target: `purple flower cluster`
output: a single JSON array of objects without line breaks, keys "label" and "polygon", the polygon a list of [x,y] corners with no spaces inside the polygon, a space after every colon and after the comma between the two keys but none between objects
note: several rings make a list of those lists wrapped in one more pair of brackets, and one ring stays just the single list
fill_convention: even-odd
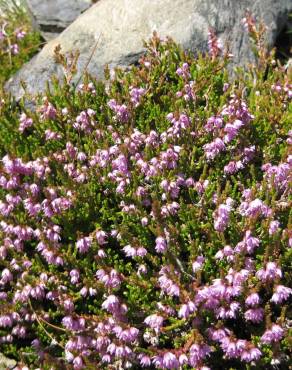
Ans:
[{"label": "purple flower cluster", "polygon": [[214,212],[214,227],[216,231],[223,232],[226,228],[228,226],[229,218],[230,213],[232,209],[233,201],[231,198],[228,198],[225,204],[223,204],[219,205],[218,209]]},{"label": "purple flower cluster", "polygon": [[22,134],[25,130],[25,129],[31,127],[33,124],[33,120],[31,118],[27,117],[28,116],[24,113],[22,113],[20,117],[20,121],[19,130]]},{"label": "purple flower cluster", "polygon": [[222,44],[221,40],[218,39],[214,31],[215,30],[209,29],[208,34],[208,46],[210,55],[212,58],[216,58],[221,52],[223,48],[223,44]]},{"label": "purple flower cluster", "polygon": [[[124,104],[120,105],[113,99],[111,99],[108,103],[109,108],[115,113],[115,118],[119,121],[123,123],[126,123],[129,119],[129,114],[127,106]],[[137,100],[137,97],[136,98]]]},{"label": "purple flower cluster", "polygon": [[1,54],[9,54],[11,58],[12,57],[18,55],[20,51],[21,46],[21,42],[25,37],[27,35],[27,31],[21,28],[17,28],[13,29],[14,25],[12,21],[4,19],[2,14],[1,16],[0,23],[0,48]]}]

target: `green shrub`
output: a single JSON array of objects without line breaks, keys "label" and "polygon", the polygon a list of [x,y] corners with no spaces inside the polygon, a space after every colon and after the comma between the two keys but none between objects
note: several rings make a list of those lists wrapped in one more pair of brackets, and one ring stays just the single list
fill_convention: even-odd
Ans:
[{"label": "green shrub", "polygon": [[146,55],[129,71],[106,71],[105,83],[85,75],[83,84],[76,86],[55,81],[46,95],[38,98],[36,111],[29,111],[23,103],[21,109],[6,97],[2,103],[0,115],[0,146],[3,155],[0,180],[1,190],[0,305],[0,336],[4,353],[33,368],[58,369],[62,367],[78,369],[114,368],[217,369],[268,369],[277,364],[288,369],[289,319],[288,299],[291,281],[291,192],[291,87],[288,74],[265,49],[262,42],[262,28],[258,32],[250,18],[246,21],[251,35],[257,46],[257,65],[245,72],[238,68],[235,80],[228,76],[228,55],[222,55],[216,37],[210,32],[210,54],[194,56],[184,51],[170,39],[162,40],[155,34],[148,44]]},{"label": "green shrub", "polygon": [[23,5],[18,5],[12,0],[0,0],[0,62],[1,66],[0,73],[0,91],[3,83],[17,71],[24,63],[29,61],[36,52],[41,42],[40,39],[40,35],[36,32],[32,30],[29,17],[28,16]]}]

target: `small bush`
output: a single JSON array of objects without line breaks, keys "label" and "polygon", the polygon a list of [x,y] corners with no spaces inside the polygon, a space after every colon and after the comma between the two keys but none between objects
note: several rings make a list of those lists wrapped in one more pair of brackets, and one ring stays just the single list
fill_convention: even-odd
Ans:
[{"label": "small bush", "polygon": [[25,62],[29,61],[36,52],[40,44],[40,35],[32,30],[29,18],[25,11],[24,5],[17,5],[13,0],[7,1],[0,0],[0,62],[1,66],[0,73],[0,91],[3,83],[17,71]]},{"label": "small bush", "polygon": [[110,369],[143,368],[177,369],[267,369],[277,365],[288,369],[289,317],[288,299],[291,294],[291,186],[291,86],[286,72],[264,48],[262,28],[257,29],[249,16],[246,25],[257,48],[257,65],[245,71],[238,69],[234,80],[229,79],[227,65],[230,56],[222,54],[217,38],[210,31],[209,54],[195,56],[184,51],[170,39],[162,40],[155,34],[148,44],[146,55],[129,71],[106,71],[106,81],[101,83],[88,75],[79,86],[55,82],[45,96],[39,97],[36,110],[30,111],[24,105],[20,110],[6,97],[1,108],[0,147],[3,154],[0,181],[1,188],[0,321],[1,350],[31,368],[54,369]]}]

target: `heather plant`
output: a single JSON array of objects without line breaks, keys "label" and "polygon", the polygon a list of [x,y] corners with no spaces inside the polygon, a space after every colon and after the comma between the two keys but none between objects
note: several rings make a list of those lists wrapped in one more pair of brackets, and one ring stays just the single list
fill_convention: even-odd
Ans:
[{"label": "heather plant", "polygon": [[0,90],[3,83],[19,69],[25,62],[29,61],[36,52],[40,43],[40,37],[38,33],[33,31],[31,25],[29,18],[22,3],[18,4],[13,0],[0,0],[0,66],[1,64],[0,73]]},{"label": "heather plant", "polygon": [[256,64],[245,69],[237,69],[235,77],[229,78],[228,64],[232,56],[223,50],[214,33],[210,31],[209,54],[195,56],[183,50],[170,39],[161,40],[156,33],[146,45],[147,51],[136,66],[127,71],[106,69],[104,83],[85,74],[83,84],[72,85],[73,62],[56,50],[56,58],[63,64],[66,77],[62,84],[54,80],[44,96],[39,96],[32,111],[22,102],[18,109],[6,96],[0,109],[0,146],[2,154],[1,170],[0,325],[1,351],[17,359],[20,367],[51,369],[249,369],[289,368],[289,359],[291,310],[288,305],[291,288],[291,143],[291,76],[265,48],[263,26],[258,27],[248,13],[244,22],[256,51]]}]

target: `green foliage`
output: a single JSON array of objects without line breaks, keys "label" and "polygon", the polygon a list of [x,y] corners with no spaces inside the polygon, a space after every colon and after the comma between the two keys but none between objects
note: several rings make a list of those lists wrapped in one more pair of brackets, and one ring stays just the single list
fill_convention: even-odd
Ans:
[{"label": "green foliage", "polygon": [[[32,30],[30,19],[25,10],[24,5],[15,3],[14,0],[1,0],[0,5],[0,62],[1,66],[0,73],[0,92],[4,83],[14,74],[20,69],[23,64],[29,61],[38,50],[41,43],[40,34]],[[16,34],[20,31],[23,31],[27,34],[22,38],[18,38]],[[17,52],[14,52],[13,46],[17,44]]]},{"label": "green foliage", "polygon": [[[21,203],[9,215],[0,217],[2,221],[41,230],[41,240],[47,243],[44,229],[56,225],[62,229],[58,248],[50,244],[51,250],[64,260],[62,265],[48,261],[37,247],[39,240],[26,240],[21,251],[11,248],[7,252],[8,257],[0,261],[1,269],[10,268],[11,261],[15,259],[21,267],[21,274],[16,272],[9,286],[8,302],[0,303],[0,313],[13,310],[21,315],[23,309],[36,316],[33,324],[23,321],[28,337],[3,345],[3,351],[19,361],[36,367],[58,369],[64,366],[64,349],[69,340],[77,336],[63,325],[62,319],[69,314],[63,304],[67,298],[74,303],[74,316],[84,318],[88,328],[81,333],[96,338],[95,325],[112,316],[101,307],[107,295],[114,294],[128,306],[127,321],[119,324],[137,327],[143,333],[149,331],[144,322],[145,317],[158,311],[158,302],[176,313],[164,314],[164,324],[156,345],[149,345],[141,334],[132,346],[134,351],[152,356],[169,351],[182,351],[194,344],[207,340],[207,328],[224,325],[236,336],[256,346],[271,321],[285,326],[289,316],[286,312],[287,306],[274,306],[270,301],[276,281],[266,284],[256,277],[254,272],[247,278],[237,299],[241,306],[237,319],[218,320],[213,312],[204,307],[186,319],[178,317],[177,312],[182,304],[194,299],[200,288],[210,286],[213,280],[226,277],[231,267],[237,271],[245,268],[247,255],[238,253],[234,263],[214,257],[226,244],[235,247],[249,230],[262,241],[253,256],[256,271],[270,261],[277,261],[283,272],[282,285],[291,285],[290,267],[291,253],[287,245],[291,222],[291,212],[288,206],[288,190],[281,193],[266,178],[261,165],[285,163],[290,153],[287,141],[291,127],[291,102],[284,87],[289,87],[289,72],[273,61],[273,54],[261,59],[262,64],[245,71],[239,70],[236,78],[230,81],[227,70],[228,58],[199,55],[196,59],[169,39],[163,42],[156,35],[146,44],[147,52],[138,65],[127,72],[116,69],[114,78],[106,71],[107,79],[103,82],[95,80],[93,76],[84,76],[82,87],[56,82],[44,96],[36,97],[35,109],[29,110],[24,100],[17,104],[5,95],[0,106],[0,153],[2,157],[21,158],[24,163],[48,158],[48,175],[38,177],[37,173],[21,175],[22,184],[37,183],[40,188],[39,203],[49,199],[48,190],[55,189],[59,196],[72,198],[72,207],[51,216],[45,214],[43,208],[36,217],[32,217]],[[224,152],[210,160],[206,157],[205,145],[214,140],[214,134],[205,130],[209,117],[219,116],[232,99],[244,102],[253,118],[243,127]],[[117,183],[112,180],[113,162],[103,165],[90,164],[98,150],[116,149],[127,157],[130,176],[123,192],[117,191]],[[173,126],[167,117],[170,112],[177,120],[182,113],[189,117],[190,124],[180,136],[159,141],[158,145],[139,144],[142,149],[132,150],[134,128],[146,136],[153,130],[162,137]],[[176,167],[160,169],[155,176],[145,178],[133,154],[141,154],[148,164],[168,149],[174,147],[180,148]],[[173,200],[161,187],[161,180],[175,181],[181,173],[185,179],[192,178],[196,186],[182,186],[176,199],[180,210],[164,217],[161,212],[165,204]],[[244,189],[250,189],[253,197],[260,200],[273,210],[270,216],[243,217],[238,210]],[[244,302],[248,294],[254,290],[260,292],[265,311],[265,320],[253,326],[244,319]],[[257,369],[267,369],[278,352],[283,355],[282,365],[287,367],[288,335],[285,331],[285,338],[281,343],[261,346],[262,356],[256,363]],[[212,352],[205,362],[213,369],[249,369],[250,365],[239,360],[226,358],[218,344],[213,343]],[[230,196],[236,205],[226,230],[219,231],[214,228],[214,213]],[[14,294],[28,285],[34,288],[43,284],[46,293],[56,294],[54,299],[29,297],[24,303],[13,302]],[[180,288],[180,296],[163,295],[159,283],[162,267],[168,266],[170,279]],[[240,171],[230,174],[223,169],[232,160],[241,160],[244,148],[255,146],[255,155]],[[121,280],[120,286],[106,287],[96,276],[96,270],[117,270]],[[78,115],[88,109],[94,110],[91,128],[86,131],[75,127]],[[98,351],[91,351],[88,356],[83,355],[84,368],[110,368],[100,362]],[[120,105],[125,104],[129,117],[125,122],[118,119],[108,103],[112,99]],[[123,249],[126,245],[146,247],[147,256],[125,257]],[[169,247],[165,253],[156,253],[155,238],[167,234]],[[80,253],[76,247],[78,240],[89,235],[94,239],[87,253]],[[21,112],[33,120],[33,124],[21,133],[18,126]],[[131,98],[131,87],[142,87],[145,91],[136,107]],[[69,155],[67,146],[69,142],[88,158],[83,161]],[[104,230],[108,236],[108,243],[102,247],[93,237],[97,230]],[[36,357],[29,342],[35,338],[39,340],[43,356]],[[279,220],[281,227],[278,233],[270,236],[268,229],[273,218]],[[192,263],[202,254],[205,258],[203,269],[193,273]],[[188,63],[190,76],[187,80],[176,72],[184,63]],[[80,272],[80,281],[72,283],[69,275],[73,268]],[[142,184],[148,195],[143,199],[136,193]],[[68,169],[69,164],[84,179],[78,180]],[[47,129],[58,135],[57,139],[47,140]],[[186,85],[190,87],[192,98],[184,98]],[[55,113],[51,117],[44,114],[50,104]],[[95,290],[94,294],[81,294],[83,288]],[[2,201],[10,190],[0,189]],[[100,248],[106,249],[106,257],[100,257]],[[28,197],[24,185],[19,194]],[[146,226],[140,222],[145,216],[149,220]],[[139,269],[143,263],[148,270],[142,273]],[[10,328],[3,328],[3,335],[10,332]],[[4,163],[0,170],[6,175]],[[32,265],[25,267],[25,261],[30,261]],[[135,360],[132,365],[141,368]],[[3,76],[3,80],[9,73],[8,69]],[[280,93],[274,86],[281,86]],[[6,236],[1,229],[1,238]],[[34,43],[37,39],[26,40]]]}]

